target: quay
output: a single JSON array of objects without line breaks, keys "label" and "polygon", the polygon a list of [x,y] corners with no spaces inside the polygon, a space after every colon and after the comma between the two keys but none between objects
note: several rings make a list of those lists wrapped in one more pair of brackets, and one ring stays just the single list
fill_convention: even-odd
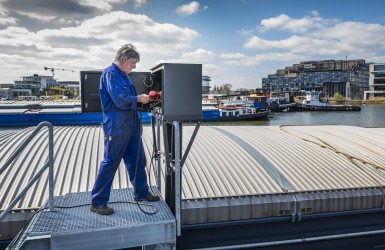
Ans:
[{"label": "quay", "polygon": [[[385,207],[384,203],[385,165],[385,128],[370,128],[336,125],[307,126],[202,126],[182,167],[181,218],[182,229],[180,249],[243,249],[247,248],[264,249],[305,249],[321,247],[328,249],[360,249],[359,245],[373,248],[385,245]],[[57,202],[75,195],[83,198],[76,204],[89,202],[87,194],[91,190],[103,153],[103,133],[100,126],[54,126],[54,176],[55,183],[54,194]],[[0,211],[4,209],[44,163],[46,155],[47,140],[41,131],[12,164],[0,177]],[[48,201],[48,183],[45,173],[0,224],[0,242],[9,242],[23,227],[26,222]],[[29,127],[22,129],[0,130],[0,167],[34,128]],[[154,157],[151,126],[143,126],[144,149],[148,160],[150,186],[158,186],[160,194],[165,195],[164,177],[165,169],[158,173],[150,160]],[[129,195],[131,187],[123,163],[115,177],[113,187],[115,193]],[[79,228],[81,223],[98,223],[103,219],[88,211],[88,207],[82,207],[82,213],[75,212],[79,224],[61,225],[61,228]],[[139,244],[150,245],[159,242],[173,241],[167,233],[155,241],[147,240],[141,236],[125,234],[120,245],[110,245],[111,249],[126,246],[135,238],[141,238]],[[194,126],[184,126],[183,131],[182,150],[186,149],[188,140],[194,133]],[[112,203],[124,215],[118,226],[128,226],[121,222],[131,217],[129,207]],[[158,229],[172,234],[175,229],[173,220],[166,216],[164,228]],[[67,236],[49,231],[44,233],[53,239],[63,238],[70,240]],[[90,226],[85,226],[89,236],[99,237],[101,232],[88,230]],[[82,248],[75,241],[72,248]],[[112,228],[117,225],[111,217]],[[86,244],[95,244],[99,241],[90,241]],[[165,214],[169,216],[169,212],[165,207]],[[67,232],[73,236],[75,232]]]}]

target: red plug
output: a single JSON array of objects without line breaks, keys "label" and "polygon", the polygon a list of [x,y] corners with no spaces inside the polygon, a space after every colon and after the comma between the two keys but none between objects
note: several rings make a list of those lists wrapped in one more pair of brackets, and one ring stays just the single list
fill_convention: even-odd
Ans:
[{"label": "red plug", "polygon": [[160,99],[160,94],[155,91],[150,91],[149,94],[151,100],[156,100]]}]

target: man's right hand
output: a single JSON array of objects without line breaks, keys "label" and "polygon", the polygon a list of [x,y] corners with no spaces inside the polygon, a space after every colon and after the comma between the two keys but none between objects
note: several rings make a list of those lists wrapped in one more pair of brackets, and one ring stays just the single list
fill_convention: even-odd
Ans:
[{"label": "man's right hand", "polygon": [[142,104],[147,104],[150,100],[150,96],[145,94],[141,94],[143,95],[138,95],[137,98],[137,102],[144,103]]}]

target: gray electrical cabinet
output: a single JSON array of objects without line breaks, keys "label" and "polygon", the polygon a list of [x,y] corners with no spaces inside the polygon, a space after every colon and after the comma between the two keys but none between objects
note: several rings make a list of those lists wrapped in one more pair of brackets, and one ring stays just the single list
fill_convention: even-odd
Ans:
[{"label": "gray electrical cabinet", "polygon": [[161,110],[164,120],[171,121],[193,121],[202,120],[202,64],[188,64],[166,63],[161,63],[151,69],[152,73],[152,81],[154,81],[154,85],[161,85],[162,93],[162,97]]}]

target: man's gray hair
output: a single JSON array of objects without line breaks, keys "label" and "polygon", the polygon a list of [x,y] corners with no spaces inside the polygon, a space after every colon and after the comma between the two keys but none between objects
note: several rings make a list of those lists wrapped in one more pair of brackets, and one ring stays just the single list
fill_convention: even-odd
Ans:
[{"label": "man's gray hair", "polygon": [[117,52],[115,58],[115,63],[122,63],[131,59],[137,59],[138,63],[140,60],[140,55],[139,53],[134,46],[130,44],[125,44],[127,45],[123,45]]}]

